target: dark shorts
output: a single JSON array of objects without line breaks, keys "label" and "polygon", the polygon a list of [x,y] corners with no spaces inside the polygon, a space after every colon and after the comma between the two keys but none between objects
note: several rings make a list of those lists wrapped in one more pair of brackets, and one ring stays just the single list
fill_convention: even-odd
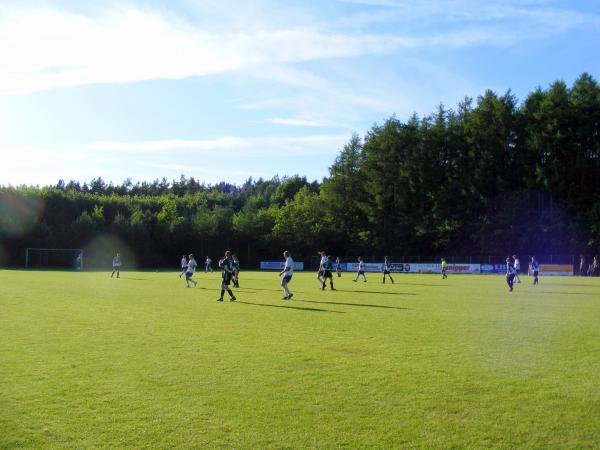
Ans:
[{"label": "dark shorts", "polygon": [[359,270],[358,273],[358,275],[364,275],[364,271],[363,270]]},{"label": "dark shorts", "polygon": [[324,278],[332,278],[332,272],[329,270],[324,270],[324,275],[323,273]]},{"label": "dark shorts", "polygon": [[538,270],[534,270],[533,272],[533,276],[536,277],[538,277],[539,273],[539,272]]},{"label": "dark shorts", "polygon": [[289,283],[291,281],[292,277],[292,275],[284,275],[281,281],[282,285],[284,283]]},{"label": "dark shorts", "polygon": [[223,275],[222,283],[226,285],[229,285],[232,279],[232,273],[224,272]]},{"label": "dark shorts", "polygon": [[383,273],[384,275],[388,274],[386,275],[390,275],[390,270],[384,270]]},{"label": "dark shorts", "polygon": [[324,270],[319,270],[318,272],[318,276],[323,276],[324,272]]},{"label": "dark shorts", "polygon": [[186,274],[185,272],[186,279],[191,279],[194,273],[195,272],[186,271]]}]

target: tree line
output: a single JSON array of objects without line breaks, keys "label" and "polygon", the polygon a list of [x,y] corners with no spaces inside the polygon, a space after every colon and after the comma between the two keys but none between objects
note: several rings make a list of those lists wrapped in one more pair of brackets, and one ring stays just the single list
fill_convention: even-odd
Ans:
[{"label": "tree line", "polygon": [[248,180],[240,186],[224,182],[211,186],[183,176],[179,180],[113,184],[98,178],[86,183],[59,181],[54,187],[6,186],[0,187],[0,256],[9,266],[22,264],[25,247],[85,248],[95,239],[109,236],[127,247],[142,267],[174,266],[180,254],[194,250],[201,256],[216,256],[229,247],[250,265],[263,258],[278,258],[285,247],[301,260],[324,248],[336,255],[452,255],[561,254],[598,253],[600,249],[600,89],[594,77],[583,73],[570,87],[560,80],[545,89],[536,88],[521,104],[510,91],[500,95],[489,90],[476,99],[466,98],[452,110],[440,105],[434,113],[422,118],[415,114],[403,122],[394,116],[374,126],[362,137],[355,133],[341,150],[322,181],[310,181],[299,175],[280,178]]}]

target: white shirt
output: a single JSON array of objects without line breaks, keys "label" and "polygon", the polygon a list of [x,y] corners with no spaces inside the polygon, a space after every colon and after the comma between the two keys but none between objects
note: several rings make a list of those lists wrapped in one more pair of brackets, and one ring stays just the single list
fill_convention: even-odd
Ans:
[{"label": "white shirt", "polygon": [[324,263],[328,260],[327,256],[322,256],[320,262],[320,267],[322,270]]},{"label": "white shirt", "polygon": [[360,271],[364,271],[364,263],[363,261],[359,261],[358,266],[358,270]]},{"label": "white shirt", "polygon": [[516,270],[515,269],[511,263],[508,263],[506,264],[507,268],[507,275],[514,274],[516,274]]},{"label": "white shirt", "polygon": [[186,258],[185,257],[181,259],[181,267],[183,268],[187,267],[188,263]]},{"label": "white shirt", "polygon": [[285,262],[284,269],[284,276],[293,274],[293,270],[294,262],[291,256],[288,256]]},{"label": "white shirt", "polygon": [[518,258],[516,258],[514,262],[514,267],[516,270],[520,270],[520,262]]},{"label": "white shirt", "polygon": [[120,258],[115,256],[113,259],[113,267],[120,267],[121,263]]},{"label": "white shirt", "polygon": [[194,258],[191,258],[187,265],[188,271],[193,272],[191,273],[195,272],[195,271],[197,267],[197,263]]}]

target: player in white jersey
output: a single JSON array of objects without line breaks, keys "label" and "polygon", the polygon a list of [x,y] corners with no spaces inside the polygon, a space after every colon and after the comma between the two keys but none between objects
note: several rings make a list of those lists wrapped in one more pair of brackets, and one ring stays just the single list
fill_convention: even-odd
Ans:
[{"label": "player in white jersey", "polygon": [[208,256],[206,257],[205,266],[205,271],[207,274],[210,270],[211,273],[213,271],[212,266],[212,259]]},{"label": "player in white jersey", "polygon": [[290,300],[294,295],[289,291],[288,284],[292,280],[294,262],[288,250],[283,252],[284,259],[285,257],[285,262],[283,270],[279,274],[279,276],[283,276],[280,283],[284,291],[284,295],[283,300]]},{"label": "player in white jersey", "polygon": [[193,254],[189,254],[189,260],[187,264],[186,273],[185,271],[186,279],[186,287],[189,288],[190,286],[190,282],[194,284],[195,287],[197,283],[198,282],[192,279],[197,267],[197,263],[195,259],[194,258]]},{"label": "player in white jersey", "polygon": [[513,263],[515,271],[515,278],[517,283],[521,283],[520,276],[519,278],[520,268],[520,262],[516,255],[513,255],[513,257],[514,263]]},{"label": "player in white jersey", "polygon": [[321,256],[320,260],[319,267],[317,275],[317,278],[320,284],[324,284],[324,270],[325,272],[324,265],[328,259],[324,250],[319,252],[316,252]]},{"label": "player in white jersey", "polygon": [[362,275],[364,283],[365,281],[366,283],[366,277],[364,273],[364,263],[362,259],[362,257],[358,257],[358,268],[357,273],[355,279],[352,280],[355,282],[356,282],[359,276]]},{"label": "player in white jersey", "polygon": [[185,255],[183,255],[181,261],[181,271],[179,275],[180,278],[186,272],[188,263],[187,256]]},{"label": "player in white jersey", "polygon": [[117,277],[115,278],[120,278],[120,272],[121,262],[120,255],[118,252],[115,257],[113,259],[112,264],[113,270],[111,274],[111,279],[116,272]]}]

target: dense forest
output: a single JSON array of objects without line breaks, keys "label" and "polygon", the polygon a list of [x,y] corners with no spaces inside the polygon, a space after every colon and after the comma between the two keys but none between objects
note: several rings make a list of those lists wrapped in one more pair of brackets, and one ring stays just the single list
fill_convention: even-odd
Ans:
[{"label": "dense forest", "polygon": [[246,181],[241,187],[226,183],[204,185],[192,178],[137,183],[107,184],[100,177],[88,183],[58,181],[54,187],[6,186],[0,187],[0,261],[7,265],[23,265],[25,247],[85,248],[89,255],[104,255],[120,250],[139,266],[156,267],[176,266],[181,253],[193,251],[201,258],[209,254],[214,258],[228,248],[238,253],[248,267],[265,258],[279,258],[282,249],[290,249],[299,261],[324,248],[336,255],[458,255],[561,254],[598,253],[600,249],[600,87],[589,74],[582,74],[571,87],[559,80],[546,89],[537,88],[521,104],[510,91],[501,96],[489,90],[475,100],[466,97],[454,110],[440,106],[428,117],[411,116],[405,122],[393,117],[369,130],[364,137],[354,134],[332,163],[328,178],[312,182],[301,176]]}]

